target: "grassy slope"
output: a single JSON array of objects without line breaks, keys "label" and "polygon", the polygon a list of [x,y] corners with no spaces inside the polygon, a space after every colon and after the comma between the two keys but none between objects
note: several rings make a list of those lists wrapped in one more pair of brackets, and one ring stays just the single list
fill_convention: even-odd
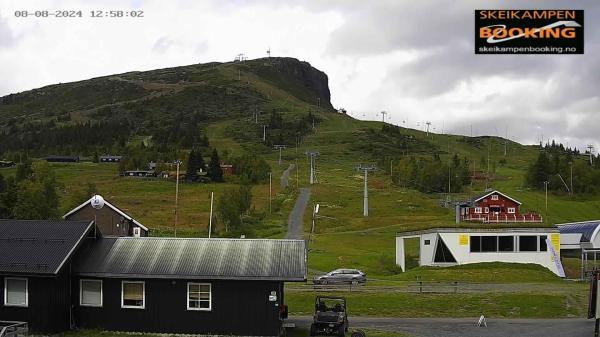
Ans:
[{"label": "grassy slope", "polygon": [[[268,216],[257,234],[266,237],[283,237],[288,211],[293,207],[295,190],[280,191],[278,177],[289,162],[298,162],[298,186],[308,186],[308,163],[303,154],[306,150],[318,150],[321,154],[317,161],[319,183],[312,186],[311,204],[321,203],[320,214],[329,217],[317,220],[316,235],[309,249],[309,268],[324,271],[339,267],[355,267],[363,269],[381,284],[411,281],[418,275],[425,280],[489,282],[558,282],[555,277],[538,268],[525,265],[486,265],[443,269],[431,268],[418,268],[403,274],[393,275],[394,237],[396,232],[440,226],[454,226],[454,211],[439,207],[440,196],[392,186],[387,170],[382,168],[369,177],[370,217],[362,217],[362,176],[353,169],[356,164],[373,160],[355,148],[356,131],[365,128],[381,129],[381,122],[358,121],[338,114],[320,112],[322,120],[313,134],[302,140],[299,150],[291,149],[284,150],[285,165],[277,166],[277,153],[257,144],[241,144],[230,137],[228,129],[239,120],[225,119],[206,126],[206,131],[212,145],[234,154],[258,148],[267,158],[273,169],[273,186],[275,198],[283,205],[273,214]],[[57,175],[65,187],[61,198],[61,208],[64,213],[79,202],[72,197],[89,182],[95,182],[100,193],[152,229],[173,227],[174,181],[148,181],[117,177],[115,166],[86,163],[75,165],[55,165]],[[535,147],[508,143],[507,165],[496,169],[496,178],[490,185],[522,201],[523,209],[538,211],[546,217],[545,225],[561,222],[600,218],[600,197],[570,200],[566,197],[551,195],[549,199],[549,213],[545,213],[543,192],[525,190],[522,185],[526,166],[538,156]],[[428,135],[418,130],[403,129],[402,133],[438,147],[442,160],[447,160],[446,151],[466,156],[481,170],[481,158],[491,157],[496,162],[503,157],[504,141],[497,138],[479,138],[467,143],[460,136]],[[181,185],[178,229],[187,231],[189,235],[205,236],[209,209],[209,193],[215,190],[217,199],[224,189],[234,185],[234,180],[222,184]],[[464,315],[472,315],[476,310],[472,303],[479,303],[500,316],[536,316],[528,308],[513,310],[510,305],[518,302],[519,294],[474,294],[466,297]],[[285,110],[289,114],[304,113],[315,108],[251,73],[245,73],[254,90],[271,98],[269,106]],[[354,308],[360,313],[368,314],[377,300],[399,303],[411,300],[416,307],[423,308],[421,312],[407,312],[403,315],[429,315],[437,309],[426,303],[427,297],[414,298],[409,294],[397,294],[389,298],[383,293],[370,299],[353,294],[363,305]],[[566,301],[580,302],[584,288],[574,292],[575,300],[564,294],[549,295],[541,293],[531,296],[531,307],[537,307],[537,301],[560,304],[551,309],[538,311],[540,316],[562,317],[574,313],[570,309],[561,314],[557,312]],[[224,64],[215,72],[203,74],[197,69],[199,79],[217,75],[225,85],[237,78],[237,67],[233,64]],[[258,211],[268,210],[268,184],[261,184],[254,188],[254,204]],[[304,312],[311,296],[295,292],[290,299],[299,313]],[[452,313],[451,306],[458,299],[452,295],[439,295],[444,298],[442,312]],[[466,198],[484,189],[484,184],[480,182],[460,197]],[[310,208],[305,213],[305,230],[310,228]],[[402,307],[392,304],[390,314],[404,312]],[[296,185],[294,171],[291,176],[292,187]],[[495,310],[491,303],[505,303]],[[145,83],[146,87],[162,91],[149,83]],[[182,89],[168,87],[168,92]],[[2,170],[9,174],[15,170]]]}]

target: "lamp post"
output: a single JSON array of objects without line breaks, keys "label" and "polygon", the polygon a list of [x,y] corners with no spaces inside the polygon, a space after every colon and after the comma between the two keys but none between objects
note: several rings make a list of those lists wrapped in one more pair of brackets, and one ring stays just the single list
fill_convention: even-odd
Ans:
[{"label": "lamp post", "polygon": [[175,206],[174,217],[175,215],[174,222],[174,236],[177,237],[177,233],[178,213],[178,203],[179,183],[179,173],[181,161],[177,160],[176,162],[175,160],[176,168],[176,189],[175,202]]}]

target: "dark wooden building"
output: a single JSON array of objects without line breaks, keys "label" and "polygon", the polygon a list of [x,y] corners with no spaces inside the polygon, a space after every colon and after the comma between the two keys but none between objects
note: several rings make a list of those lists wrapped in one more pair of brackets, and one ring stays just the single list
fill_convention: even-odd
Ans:
[{"label": "dark wooden building", "polygon": [[74,300],[71,284],[72,276],[72,262],[79,249],[92,234],[93,223],[86,221],[34,221],[0,220],[0,290],[0,321],[12,321],[27,322],[31,333],[53,333],[71,329],[71,306]]},{"label": "dark wooden building", "polygon": [[62,217],[66,220],[78,220],[95,221],[97,228],[103,236],[148,236],[148,228],[132,217],[120,209],[104,199],[104,206],[100,209],[94,209],[91,204],[93,197],[72,210]]},{"label": "dark wooden building", "polygon": [[282,332],[282,312],[285,312],[284,282],[306,282],[306,248],[303,240],[207,239],[131,237],[98,237],[93,223],[85,221],[30,221],[0,220],[0,321],[27,322],[31,332],[42,334],[55,333],[75,328],[95,328],[105,330],[142,332],[258,336],[280,336]]},{"label": "dark wooden building", "polygon": [[0,168],[5,168],[12,167],[16,165],[15,162],[11,161],[0,160]]},{"label": "dark wooden building", "polygon": [[79,156],[71,156],[53,155],[49,155],[51,156],[46,157],[46,161],[49,162],[79,162],[80,160]]},{"label": "dark wooden building", "polygon": [[306,249],[303,240],[208,239],[150,238],[121,238],[102,238],[92,245],[83,249],[79,259],[74,267],[74,293],[87,294],[85,299],[75,305],[74,319],[76,327],[108,330],[165,333],[206,334],[255,336],[279,336],[282,329],[281,313],[284,306],[284,282],[304,282],[306,278]]}]

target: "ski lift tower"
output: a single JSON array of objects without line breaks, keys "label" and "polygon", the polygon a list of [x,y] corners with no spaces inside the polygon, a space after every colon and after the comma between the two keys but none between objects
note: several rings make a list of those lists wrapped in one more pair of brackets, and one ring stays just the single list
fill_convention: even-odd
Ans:
[{"label": "ski lift tower", "polygon": [[363,211],[363,215],[364,217],[368,217],[368,172],[373,171],[377,170],[376,169],[375,165],[364,165],[360,164],[355,168],[359,171],[364,171],[364,198]]},{"label": "ski lift tower", "polygon": [[593,165],[593,159],[594,149],[594,145],[591,145],[591,144],[587,146],[589,157],[590,165]]},{"label": "ski lift tower", "polygon": [[317,151],[307,151],[305,154],[309,157],[310,161],[310,179],[309,181],[311,185],[315,183],[316,183],[315,161],[316,157],[320,155],[321,154]]},{"label": "ski lift tower", "polygon": [[280,144],[276,144],[275,146],[274,144],[274,148],[279,150],[279,159],[278,164],[281,165],[282,155],[282,150],[286,148],[288,146]]}]

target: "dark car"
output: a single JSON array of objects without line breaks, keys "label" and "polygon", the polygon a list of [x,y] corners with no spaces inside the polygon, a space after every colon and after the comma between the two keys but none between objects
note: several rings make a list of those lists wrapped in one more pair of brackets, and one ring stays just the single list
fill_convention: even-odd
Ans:
[{"label": "dark car", "polygon": [[320,284],[324,285],[329,284],[360,284],[366,282],[366,274],[356,269],[337,269],[335,270],[323,275],[319,275],[314,277],[313,282],[315,284]]},{"label": "dark car", "polygon": [[317,296],[315,302],[315,312],[313,318],[313,322],[310,329],[310,336],[316,336],[320,334],[331,334],[343,337],[348,330],[348,322],[346,304],[346,299],[342,297]]}]

